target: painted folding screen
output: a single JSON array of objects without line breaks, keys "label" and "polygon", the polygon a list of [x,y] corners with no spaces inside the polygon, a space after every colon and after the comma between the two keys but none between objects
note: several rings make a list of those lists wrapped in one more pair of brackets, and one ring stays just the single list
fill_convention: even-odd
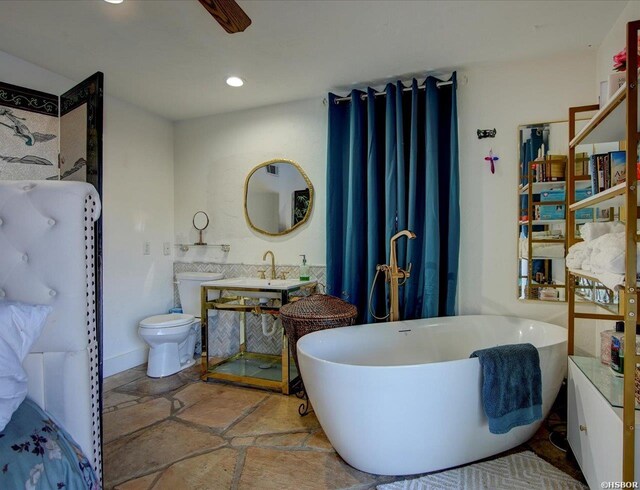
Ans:
[{"label": "painted folding screen", "polygon": [[102,198],[102,136],[103,114],[103,74],[98,72],[74,87],[60,97],[60,180],[71,180],[92,183]]},{"label": "painted folding screen", "polygon": [[22,180],[26,179],[45,180],[58,180],[59,127],[58,116],[59,111],[58,96],[0,82],[0,180]]}]

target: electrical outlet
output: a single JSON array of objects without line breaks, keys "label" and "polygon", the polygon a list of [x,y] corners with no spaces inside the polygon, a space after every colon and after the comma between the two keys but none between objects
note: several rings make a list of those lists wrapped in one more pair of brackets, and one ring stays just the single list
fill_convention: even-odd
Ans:
[{"label": "electrical outlet", "polygon": [[167,256],[171,255],[171,246],[170,242],[164,242],[163,245],[163,252],[165,256]]},{"label": "electrical outlet", "polygon": [[143,255],[150,255],[151,253],[151,248],[150,243],[149,241],[145,241],[143,244]]}]

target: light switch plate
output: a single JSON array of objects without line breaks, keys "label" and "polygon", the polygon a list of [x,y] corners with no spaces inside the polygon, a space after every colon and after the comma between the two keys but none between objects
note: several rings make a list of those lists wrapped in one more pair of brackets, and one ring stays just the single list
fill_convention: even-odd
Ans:
[{"label": "light switch plate", "polygon": [[151,253],[150,241],[145,241],[143,244],[143,255],[150,255]]},{"label": "light switch plate", "polygon": [[165,256],[167,256],[171,255],[171,246],[170,242],[164,242],[163,245],[163,252]]}]

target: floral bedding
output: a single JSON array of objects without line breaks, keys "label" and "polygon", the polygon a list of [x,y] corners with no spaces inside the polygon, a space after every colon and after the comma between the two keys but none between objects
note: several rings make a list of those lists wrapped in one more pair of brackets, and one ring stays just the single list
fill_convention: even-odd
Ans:
[{"label": "floral bedding", "polygon": [[14,413],[9,423],[0,434],[0,489],[48,490],[53,489],[77,490],[84,489],[96,490],[101,487],[89,462],[73,439],[61,428],[34,402],[27,398]]}]

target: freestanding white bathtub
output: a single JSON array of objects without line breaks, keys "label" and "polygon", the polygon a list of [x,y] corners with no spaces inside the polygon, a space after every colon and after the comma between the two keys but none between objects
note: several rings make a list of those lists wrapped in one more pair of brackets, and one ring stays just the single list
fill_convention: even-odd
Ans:
[{"label": "freestanding white bathtub", "polygon": [[301,372],[308,395],[320,423],[332,445],[348,464],[364,472],[386,475],[405,475],[434,471],[464,464],[502,452],[525,442],[533,436],[542,422],[515,428],[503,435],[491,435],[481,401],[481,375],[478,358],[468,358],[473,351],[498,345],[529,342],[538,348],[542,373],[543,417],[547,416],[557,395],[566,371],[566,330],[559,326],[537,321],[503,316],[459,316],[356,326],[314,332],[298,340],[297,349]]}]

